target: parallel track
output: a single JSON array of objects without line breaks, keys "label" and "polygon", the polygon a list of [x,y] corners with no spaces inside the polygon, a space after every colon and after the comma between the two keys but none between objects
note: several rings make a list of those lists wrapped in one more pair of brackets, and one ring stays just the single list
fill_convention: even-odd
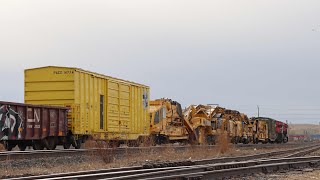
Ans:
[{"label": "parallel track", "polygon": [[[78,155],[91,155],[89,156],[95,155],[99,156],[100,154],[95,152],[108,151],[120,156],[124,154],[134,154],[138,152],[151,150],[156,151],[160,151],[167,148],[173,148],[177,151],[182,151],[189,148],[200,148],[213,149],[217,146],[213,145],[214,146],[166,146],[144,147],[130,147],[126,148],[106,149],[83,149],[57,150],[25,151],[4,151],[0,152],[0,161],[10,160],[23,159],[29,159],[30,157],[34,158],[55,157],[67,156]],[[301,146],[306,144],[296,143],[290,143],[288,144],[238,144],[234,146],[237,148],[259,148],[268,149],[277,147],[288,147]]]},{"label": "parallel track", "polygon": [[[293,167],[297,167],[304,166],[302,167],[319,166],[320,164],[320,157],[298,157],[320,150],[320,146],[316,145],[300,148],[283,151],[277,151],[269,153],[247,156],[227,158],[210,159],[198,161],[180,162],[170,164],[154,165],[159,168],[141,166],[94,171],[70,173],[38,176],[11,179],[13,180],[50,179],[52,180],[61,179],[86,179],[90,180],[103,179],[159,179],[183,179],[196,178],[208,179],[234,176],[239,175],[249,174],[257,172],[268,172],[275,169],[283,168],[287,170]],[[261,159],[268,157],[274,157],[277,156],[283,156],[276,159]]]},{"label": "parallel track", "polygon": [[[113,180],[119,180],[117,179],[126,180],[132,179],[155,180],[181,180],[190,179],[194,180],[199,179],[203,180],[210,179],[222,179],[236,177],[240,177],[252,175],[260,173],[271,173],[279,171],[289,171],[293,169],[314,168],[320,167],[320,157],[296,157],[294,158],[282,158],[266,160],[258,160],[243,162],[230,163],[213,165],[209,165],[197,166],[175,170],[171,170],[163,171],[152,173],[146,173],[135,175],[118,177],[104,178],[100,178],[98,179]],[[224,166],[225,168],[219,169]]]}]

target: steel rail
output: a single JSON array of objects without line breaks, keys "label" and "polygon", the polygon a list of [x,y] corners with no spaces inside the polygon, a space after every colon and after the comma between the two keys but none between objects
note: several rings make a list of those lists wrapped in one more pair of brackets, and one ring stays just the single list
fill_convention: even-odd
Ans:
[{"label": "steel rail", "polygon": [[[253,175],[259,173],[266,173],[264,174],[280,171],[289,171],[292,169],[300,169],[312,167],[310,168],[316,168],[320,167],[320,160],[318,159],[316,160],[312,159],[304,161],[300,161],[296,159],[292,160],[294,161],[289,162],[285,162],[285,160],[282,160],[282,162],[276,163],[258,165],[246,167],[241,167],[229,169],[217,170],[205,169],[204,168],[202,172],[185,172],[185,174],[182,173],[177,175],[161,176],[154,177],[150,178],[140,178],[138,179],[149,180],[168,180],[172,179],[177,180],[193,179],[194,180],[198,179],[205,180],[230,178],[235,177],[244,176],[248,176]],[[112,178],[115,180],[118,178]],[[126,179],[122,177],[121,179]]]},{"label": "steel rail", "polygon": [[[296,158],[286,158],[258,160],[254,160],[241,162],[223,163],[207,165],[185,166],[179,167],[161,168],[151,169],[131,170],[115,172],[108,172],[92,174],[71,175],[58,177],[43,177],[41,178],[33,177],[33,179],[39,179],[56,180],[60,179],[64,180],[69,179],[73,179],[82,180],[80,179],[89,180],[95,180],[99,179],[110,180],[124,180],[147,179],[180,179],[187,179],[196,175],[202,175],[202,173],[211,172],[228,172],[229,174],[222,173],[223,177],[228,177],[234,175],[233,171],[239,173],[238,170],[243,168],[247,168],[249,169],[262,166],[263,167],[268,167],[274,164],[283,164],[307,162],[317,162],[320,166],[320,157],[300,157]],[[264,171],[273,172],[269,169],[263,169]],[[215,175],[217,173],[212,173]],[[212,179],[212,176],[209,177]],[[252,173],[251,171],[248,172]],[[213,177],[216,178],[217,176]]]},{"label": "steel rail", "polygon": [[[318,145],[312,145],[314,146],[303,147],[285,150],[279,151],[275,151],[266,153],[262,153],[244,156],[236,157],[231,157],[219,158],[209,159],[197,161],[195,161],[195,165],[210,164],[225,162],[232,162],[245,161],[254,159],[258,159],[274,157],[279,156],[290,153],[300,152],[304,151],[308,151],[309,152],[305,154],[307,154],[318,150],[316,148],[320,146]],[[301,156],[300,154],[290,154],[292,155],[287,157],[296,157],[300,155]]]},{"label": "steel rail", "polygon": [[[255,160],[240,162],[227,163],[203,165],[199,165],[190,167],[186,167],[179,169],[174,169],[163,171],[154,172],[139,174],[125,176],[103,177],[103,175],[97,175],[94,177],[83,178],[85,179],[92,180],[100,179],[107,180],[133,180],[138,179],[151,180],[174,179],[190,179],[199,178],[203,179],[206,178],[210,179],[217,178],[222,178],[231,177],[237,175],[247,175],[253,173],[259,173],[254,171],[250,171],[258,167],[264,167],[263,171],[258,172],[270,173],[277,169],[274,168],[274,166],[282,165],[297,164],[306,164],[306,162],[316,162],[310,165],[314,166],[315,165],[320,166],[320,157],[300,157],[296,158],[283,158],[275,159]],[[244,172],[240,170],[244,169],[249,170]],[[290,170],[288,168],[284,170]],[[309,167],[308,165],[304,167]],[[54,178],[50,180],[55,180]],[[298,167],[301,168],[301,166]]]},{"label": "steel rail", "polygon": [[309,154],[313,152],[319,151],[320,150],[320,146],[315,146],[315,148],[309,149],[305,149],[295,153],[291,154],[287,156],[285,156],[286,158],[295,157],[303,156]]},{"label": "steel rail", "polygon": [[[141,147],[129,147],[109,148],[99,148],[79,149],[67,149],[47,150],[39,150],[19,151],[3,151],[5,150],[0,151],[0,155],[7,154],[26,154],[34,152],[45,152],[52,153],[50,152],[69,151],[91,151],[111,149],[137,149],[141,150],[144,149],[167,148],[175,148],[198,147],[217,147],[217,145],[196,145],[174,146],[176,145],[169,146],[171,145],[167,146],[165,145],[166,146],[161,146]],[[304,143],[296,143],[276,144],[230,144],[230,146],[234,145],[236,147],[242,148],[250,147],[267,148],[271,148],[281,146],[295,146],[308,145],[312,144],[308,142],[306,143],[302,142]]]},{"label": "steel rail", "polygon": [[[119,148],[111,149],[113,148],[105,149],[97,149],[99,148],[91,149],[80,149],[58,150],[54,150],[20,151],[6,151],[0,152],[0,161],[12,160],[21,159],[28,159],[31,157],[35,158],[52,157],[68,156],[77,155],[94,155],[99,156],[100,154],[95,152],[101,152],[105,151],[107,152],[116,154],[120,156],[126,154],[132,154],[143,151],[161,151],[167,148],[172,148],[178,151],[182,151],[186,149],[195,148],[204,148],[213,149],[218,146],[213,145],[207,146],[165,146],[143,147],[127,147]],[[279,147],[298,146],[305,145],[307,144],[293,143],[288,144],[272,144],[267,145],[263,144],[239,144],[234,146],[237,148],[252,148],[250,147],[257,148],[272,148]]]},{"label": "steel rail", "polygon": [[88,155],[92,156],[93,155],[98,156],[102,155],[99,153],[106,154],[103,152],[111,153],[119,155],[122,155],[128,153],[135,153],[143,151],[161,151],[164,149],[168,148],[172,148],[178,151],[180,150],[184,150],[190,148],[203,148],[212,149],[216,147],[214,146],[153,146],[151,147],[134,147],[112,148],[100,148],[84,149],[80,149],[58,150],[52,150],[20,151],[10,151],[0,152],[0,161],[8,160],[29,158],[31,157],[29,156],[42,158],[48,156],[52,157],[57,156],[63,156],[61,155],[67,156],[76,154],[79,155]]},{"label": "steel rail", "polygon": [[[137,174],[154,173],[160,172],[159,175],[163,175],[161,172],[172,171],[178,171],[182,169],[188,169],[196,167],[208,166],[208,164],[214,164],[221,169],[233,167],[244,167],[239,165],[246,163],[246,164],[251,163],[251,166],[256,165],[257,162],[251,160],[258,159],[268,157],[272,155],[279,155],[287,153],[295,152],[296,151],[300,152],[303,150],[311,152],[311,148],[314,152],[316,150],[315,145],[310,147],[296,148],[291,150],[283,151],[276,151],[269,153],[265,153],[256,155],[236,157],[228,158],[229,157],[223,158],[219,158],[203,160],[199,161],[187,162],[180,162],[168,164],[169,163],[163,164],[158,164],[152,167],[148,166],[140,166],[124,168],[112,169],[102,170],[83,172],[67,173],[51,175],[47,175],[27,177],[17,178],[11,180],[19,180],[42,179],[92,179],[109,178],[122,177],[133,176]],[[279,160],[275,159],[274,161],[279,161],[282,163],[283,159]],[[260,160],[262,163],[266,160]],[[157,166],[159,168],[153,168]],[[319,159],[320,157],[315,157]],[[241,162],[234,162],[239,161]],[[225,163],[227,164],[220,164]]]}]

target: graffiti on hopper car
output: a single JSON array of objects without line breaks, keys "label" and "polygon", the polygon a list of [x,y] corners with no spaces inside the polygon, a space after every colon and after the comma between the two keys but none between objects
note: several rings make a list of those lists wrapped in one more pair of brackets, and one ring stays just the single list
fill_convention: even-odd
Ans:
[{"label": "graffiti on hopper car", "polygon": [[5,140],[9,140],[9,136],[14,139],[21,139],[22,127],[22,120],[20,115],[8,106],[4,105],[0,107],[0,139],[1,141]]}]

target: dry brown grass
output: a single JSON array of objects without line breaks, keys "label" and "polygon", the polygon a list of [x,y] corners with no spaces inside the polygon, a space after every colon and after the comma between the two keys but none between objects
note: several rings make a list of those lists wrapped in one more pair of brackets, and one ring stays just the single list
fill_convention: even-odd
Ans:
[{"label": "dry brown grass", "polygon": [[5,149],[4,145],[2,144],[0,144],[0,151],[4,151]]},{"label": "dry brown grass", "polygon": [[[169,145],[159,148],[152,146],[153,142],[149,139],[142,139],[138,146],[145,148],[133,149],[127,147],[132,146],[132,142],[127,142],[128,146],[122,146],[123,152],[119,155],[115,149],[115,146],[111,142],[99,141],[91,139],[84,144],[84,148],[90,149],[94,148],[99,149],[95,152],[89,152],[85,156],[64,158],[64,157],[58,158],[60,163],[52,163],[57,161],[55,158],[46,158],[40,163],[34,163],[37,165],[25,165],[31,162],[27,160],[19,162],[19,166],[12,167],[9,159],[7,162],[2,163],[2,168],[0,168],[0,179],[8,176],[25,176],[46,174],[59,173],[63,173],[79,171],[84,171],[102,169],[125,167],[132,166],[138,166],[146,164],[155,164],[169,162],[185,161],[207,159],[231,156],[239,156],[272,151],[272,149],[264,149],[254,150],[253,148],[245,149],[236,149],[235,146],[230,144],[227,135],[219,135],[217,142],[217,146],[213,147],[190,145],[182,149],[173,145]],[[33,161],[40,161],[36,159]]]},{"label": "dry brown grass", "polygon": [[[118,167],[137,165],[140,165],[145,163],[156,162],[154,163],[161,162],[168,162],[194,160],[213,158],[219,157],[222,155],[229,153],[236,154],[237,152],[231,147],[227,143],[227,145],[223,144],[222,146],[213,147],[207,148],[209,147],[189,146],[187,148],[183,149],[172,146],[166,146],[162,148],[153,148],[149,147],[141,149],[138,152],[132,153],[129,148],[125,148],[125,154],[121,158],[117,157],[112,159],[112,161],[103,161],[107,164]],[[107,158],[116,156],[108,153]],[[102,157],[103,160],[106,157]]]},{"label": "dry brown grass", "polygon": [[[156,164],[166,162],[184,161],[217,158],[217,157],[238,156],[274,151],[273,149],[262,149],[254,150],[253,148],[241,149],[243,148],[237,149],[231,144],[226,144],[221,142],[220,146],[208,148],[209,147],[191,146],[182,150],[176,147],[168,145],[160,150],[159,148],[143,148],[140,150],[133,153],[130,148],[125,148],[125,153],[119,156],[113,151],[103,151],[90,154],[88,156],[67,158],[61,157],[64,163],[52,163],[57,159],[53,158],[45,158],[45,162],[41,162],[40,164],[27,166],[26,162],[30,163],[31,162],[21,160],[20,164],[24,166],[18,167],[13,167],[8,161],[2,163],[2,168],[0,168],[0,179],[8,176],[25,176],[46,174],[59,173],[63,173],[79,171],[84,171],[102,169],[115,168],[141,165],[148,164]],[[100,144],[94,141],[90,142],[88,141],[85,147],[96,147],[96,145],[106,146],[106,144]],[[38,161],[36,158],[34,161]],[[97,157],[97,153],[99,153]]]},{"label": "dry brown grass", "polygon": [[89,154],[95,157],[98,155],[102,160],[105,164],[108,164],[112,162],[113,160],[114,149],[116,148],[116,145],[111,142],[98,140],[88,140],[90,141],[86,141],[85,145],[84,143],[84,148],[89,149],[97,149],[97,151],[93,152],[95,151],[88,152]]},{"label": "dry brown grass", "polygon": [[230,143],[229,143],[230,141],[227,134],[221,134],[218,136],[217,143],[217,152],[221,154],[223,154],[227,153],[230,148]]},{"label": "dry brown grass", "polygon": [[125,153],[120,157],[116,154],[115,145],[114,147],[111,142],[99,141],[92,140],[85,143],[85,148],[95,148],[99,150],[91,155],[95,156],[98,155],[103,162],[107,165],[114,167],[119,167],[135,165],[140,165],[144,163],[153,162],[182,161],[199,159],[203,159],[214,158],[229,154],[237,154],[237,152],[234,148],[234,146],[230,145],[228,137],[226,134],[221,134],[218,138],[217,142],[217,146],[213,147],[199,146],[191,145],[186,148],[182,150],[178,148],[173,145],[167,145],[161,148],[157,148],[153,146],[154,142],[149,138],[143,138],[137,143],[139,147],[143,147],[137,152],[132,153],[132,149],[128,148],[133,143],[128,141],[126,147],[122,147]]}]

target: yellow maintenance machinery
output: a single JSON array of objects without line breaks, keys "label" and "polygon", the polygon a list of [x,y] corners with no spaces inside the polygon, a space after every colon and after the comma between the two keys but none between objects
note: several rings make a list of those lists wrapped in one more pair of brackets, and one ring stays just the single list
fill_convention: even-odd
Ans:
[{"label": "yellow maintenance machinery", "polygon": [[156,144],[162,144],[170,142],[174,142],[187,143],[191,140],[197,138],[193,129],[188,121],[185,121],[182,111],[181,105],[177,102],[169,99],[157,99],[159,100],[150,101],[150,111],[151,127],[150,131],[153,139]]},{"label": "yellow maintenance machinery", "polygon": [[226,109],[218,106],[216,106],[212,112],[211,115],[211,122],[213,130],[213,136],[214,142],[217,140],[218,136],[223,135],[228,135],[229,137],[229,122],[224,116],[225,110]]},{"label": "yellow maintenance machinery", "polygon": [[249,121],[248,117],[244,114],[242,114],[238,111],[230,110],[214,105],[205,105],[193,106],[193,105],[186,109],[185,113],[185,117],[192,125],[195,130],[198,137],[198,143],[201,144],[215,144],[215,143],[220,135],[227,135],[231,142],[235,143],[244,143],[246,144],[252,141],[253,137],[253,125]]},{"label": "yellow maintenance machinery", "polygon": [[251,141],[250,138],[250,133],[248,133],[248,129],[250,129],[250,125],[249,120],[246,115],[240,113],[240,112],[233,110],[226,109],[223,114],[223,118],[228,122],[228,132],[229,137],[231,140],[231,142],[236,144],[238,143],[242,143],[247,144]]},{"label": "yellow maintenance machinery", "polygon": [[268,131],[268,125],[266,121],[262,121],[256,118],[252,118],[251,117],[250,122],[253,126],[252,130],[253,132],[253,143],[255,144],[259,144],[257,143],[261,142],[265,144],[268,143],[269,136]]},{"label": "yellow maintenance machinery", "polygon": [[211,118],[212,130],[212,135],[215,142],[219,135],[227,135],[231,142],[236,143],[241,142],[243,141],[244,133],[244,128],[241,114],[240,113],[236,111],[230,110],[217,106],[216,106],[211,113],[210,118]]},{"label": "yellow maintenance machinery", "polygon": [[190,123],[192,127],[195,131],[196,141],[199,144],[213,144],[214,142],[213,133],[213,129],[211,123],[211,114],[213,110],[212,106],[206,105],[200,105],[196,106],[194,105],[190,105],[184,112],[184,114],[186,121]]},{"label": "yellow maintenance machinery", "polygon": [[253,125],[250,120],[246,114],[241,113],[240,116],[241,114],[241,119],[243,122],[244,129],[243,130],[243,143],[248,143],[253,142],[254,137],[253,126]]}]

